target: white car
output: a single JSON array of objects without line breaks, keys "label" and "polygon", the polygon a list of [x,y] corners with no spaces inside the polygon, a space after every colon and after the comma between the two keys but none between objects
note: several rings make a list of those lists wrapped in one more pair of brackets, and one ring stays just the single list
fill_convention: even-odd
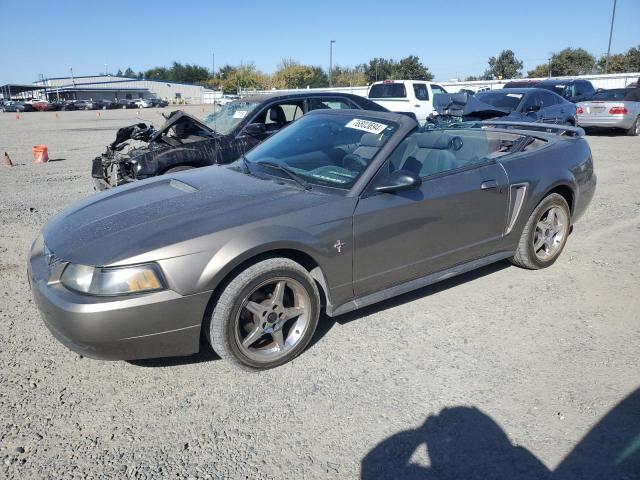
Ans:
[{"label": "white car", "polygon": [[369,89],[368,94],[368,98],[393,112],[406,113],[413,113],[418,121],[422,123],[434,112],[433,103],[433,95],[441,93],[449,93],[441,86],[428,81],[410,80],[386,80],[373,83]]},{"label": "white car", "polygon": [[133,101],[138,107],[139,108],[149,108],[153,106],[153,105],[150,99],[137,99]]}]

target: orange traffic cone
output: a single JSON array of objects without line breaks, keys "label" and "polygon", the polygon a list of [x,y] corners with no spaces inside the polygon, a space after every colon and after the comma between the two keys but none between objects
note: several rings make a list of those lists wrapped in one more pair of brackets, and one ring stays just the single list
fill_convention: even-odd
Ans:
[{"label": "orange traffic cone", "polygon": [[16,120],[20,120],[21,118],[19,114],[16,114]]},{"label": "orange traffic cone", "polygon": [[33,147],[34,163],[44,163],[48,162],[49,159],[48,154],[48,147],[44,145],[37,145]]},{"label": "orange traffic cone", "polygon": [[4,152],[4,157],[3,164],[4,166],[13,167],[13,164],[7,152]]}]

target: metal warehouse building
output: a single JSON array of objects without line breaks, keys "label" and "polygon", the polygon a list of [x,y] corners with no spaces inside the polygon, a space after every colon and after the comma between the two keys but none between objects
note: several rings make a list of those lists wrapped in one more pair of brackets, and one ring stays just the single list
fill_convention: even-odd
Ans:
[{"label": "metal warehouse building", "polygon": [[47,97],[51,100],[63,99],[92,100],[107,99],[133,99],[154,97],[177,103],[186,103],[195,104],[204,103],[204,99],[212,94],[213,90],[197,85],[159,80],[136,79],[107,75],[94,76],[64,77],[44,79],[33,83],[35,85],[45,87]]}]

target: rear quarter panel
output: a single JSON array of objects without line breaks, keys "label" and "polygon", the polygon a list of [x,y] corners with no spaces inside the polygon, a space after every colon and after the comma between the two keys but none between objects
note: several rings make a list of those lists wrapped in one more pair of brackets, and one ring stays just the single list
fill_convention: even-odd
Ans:
[{"label": "rear quarter panel", "polygon": [[527,184],[527,191],[523,206],[511,232],[504,238],[509,247],[515,248],[525,225],[529,217],[538,204],[553,190],[559,187],[564,187],[570,189],[572,196],[571,203],[572,223],[578,220],[583,214],[591,200],[595,191],[596,177],[594,171],[591,151],[584,137],[572,138],[552,139],[547,146],[534,151],[520,153],[501,161],[507,173],[510,185],[519,184]]}]

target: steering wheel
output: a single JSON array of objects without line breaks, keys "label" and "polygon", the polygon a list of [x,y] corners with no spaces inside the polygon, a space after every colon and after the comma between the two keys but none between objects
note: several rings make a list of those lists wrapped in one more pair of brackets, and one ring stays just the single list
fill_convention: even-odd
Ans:
[{"label": "steering wheel", "polygon": [[343,166],[348,169],[350,169],[350,166],[354,166],[356,170],[364,170],[367,166],[367,161],[359,155],[351,153],[344,156],[342,160]]}]

